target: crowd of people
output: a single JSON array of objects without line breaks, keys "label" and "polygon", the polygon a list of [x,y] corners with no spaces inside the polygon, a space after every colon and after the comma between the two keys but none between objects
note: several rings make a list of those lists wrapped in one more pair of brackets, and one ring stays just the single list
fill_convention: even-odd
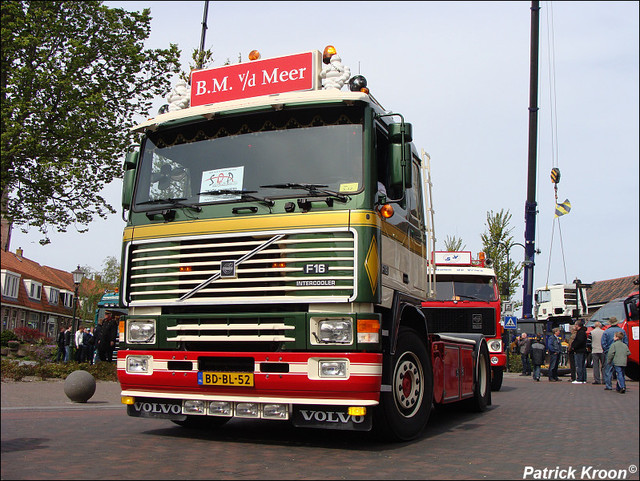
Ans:
[{"label": "crowd of people", "polygon": [[[626,332],[618,326],[618,319],[612,316],[609,321],[609,327],[603,330],[600,322],[595,322],[594,326],[590,333],[591,339],[591,344],[589,348],[587,331],[584,320],[578,320],[571,327],[570,337],[567,341],[567,353],[571,374],[571,381],[575,384],[587,384],[587,357],[590,351],[593,364],[593,384],[605,384],[605,390],[613,390],[614,372],[616,381],[616,391],[623,394],[627,391],[624,376],[628,355],[630,354]],[[525,332],[516,337],[514,341],[516,352],[521,355],[522,365],[522,376],[532,376],[534,381],[540,381],[541,373],[541,368],[545,363],[547,351],[549,355],[548,378],[549,382],[559,382],[558,370],[563,353],[562,344],[562,330],[555,327],[545,343],[543,336],[529,337]]]},{"label": "crowd of people", "polygon": [[113,352],[118,334],[118,321],[113,315],[112,311],[106,311],[105,317],[98,320],[97,326],[93,327],[85,327],[79,326],[75,333],[72,332],[72,326],[62,327],[57,337],[57,345],[58,349],[55,360],[57,362],[67,362],[71,360],[72,354],[72,348],[76,348],[73,360],[77,362],[94,364],[99,361],[104,361],[111,362],[113,359]]}]

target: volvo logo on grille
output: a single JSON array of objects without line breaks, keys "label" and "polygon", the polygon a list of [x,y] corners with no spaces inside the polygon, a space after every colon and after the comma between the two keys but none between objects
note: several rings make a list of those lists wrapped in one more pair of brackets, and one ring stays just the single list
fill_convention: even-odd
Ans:
[{"label": "volvo logo on grille", "polygon": [[221,278],[232,278],[236,277],[236,265],[234,260],[221,260],[220,274]]}]

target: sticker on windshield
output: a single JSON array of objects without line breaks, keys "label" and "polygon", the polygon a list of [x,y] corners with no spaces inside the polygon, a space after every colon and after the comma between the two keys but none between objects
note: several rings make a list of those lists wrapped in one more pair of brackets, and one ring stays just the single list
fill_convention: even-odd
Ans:
[{"label": "sticker on windshield", "polygon": [[344,183],[340,185],[339,192],[357,192],[359,187],[357,182],[355,183]]},{"label": "sticker on windshield", "polygon": [[244,166],[204,171],[202,177],[200,189],[200,196],[199,203],[234,200],[240,199],[241,196],[230,193],[227,191],[242,190],[243,186],[244,170]]}]

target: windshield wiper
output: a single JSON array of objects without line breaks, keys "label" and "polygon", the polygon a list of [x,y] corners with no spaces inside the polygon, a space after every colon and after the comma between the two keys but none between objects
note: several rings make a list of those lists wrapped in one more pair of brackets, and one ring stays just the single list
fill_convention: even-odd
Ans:
[{"label": "windshield wiper", "polygon": [[319,196],[325,195],[334,198],[339,201],[345,203],[349,200],[349,196],[341,193],[326,189],[327,185],[300,183],[285,183],[281,184],[262,185],[260,188],[290,189],[297,189],[306,190],[310,195]]},{"label": "windshield wiper", "polygon": [[480,297],[466,295],[458,294],[456,294],[458,297],[467,299],[481,301],[485,302],[489,302],[488,300],[479,298]]},{"label": "windshield wiper", "polygon": [[188,200],[185,198],[168,198],[164,199],[156,199],[137,203],[137,205],[143,205],[164,204],[168,204],[172,207],[193,209],[197,212],[201,212],[202,208],[198,205],[194,204],[183,203],[183,201]]},{"label": "windshield wiper", "polygon": [[258,191],[241,190],[223,189],[219,190],[215,190],[199,192],[198,195],[210,195],[214,196],[221,195],[231,195],[240,196],[242,200],[251,200],[263,203],[269,207],[273,207],[275,204],[275,202],[269,198],[252,195]]}]

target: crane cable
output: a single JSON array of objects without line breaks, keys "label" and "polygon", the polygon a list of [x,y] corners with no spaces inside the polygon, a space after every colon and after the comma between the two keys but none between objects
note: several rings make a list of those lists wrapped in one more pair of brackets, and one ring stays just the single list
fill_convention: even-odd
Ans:
[{"label": "crane cable", "polygon": [[548,4],[546,11],[548,46],[549,80],[550,89],[549,90],[551,133],[551,140],[552,148],[551,152],[552,160],[552,164],[551,179],[554,184],[554,190],[556,211],[552,223],[547,273],[545,285],[548,286],[549,282],[553,244],[556,219],[558,222],[558,227],[565,280],[567,284],[567,278],[566,263],[561,229],[559,215],[557,214],[558,202],[558,184],[560,180],[558,141],[557,124],[557,107],[556,84],[555,53],[555,38],[553,20],[553,11],[552,2],[547,2]]}]

